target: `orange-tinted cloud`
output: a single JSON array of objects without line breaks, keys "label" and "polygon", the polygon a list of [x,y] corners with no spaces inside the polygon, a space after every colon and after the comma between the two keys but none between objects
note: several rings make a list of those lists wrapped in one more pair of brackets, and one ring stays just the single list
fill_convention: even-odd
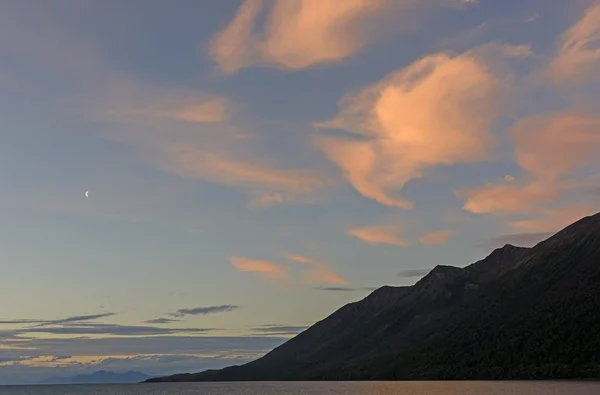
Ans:
[{"label": "orange-tinted cloud", "polygon": [[283,169],[263,163],[257,159],[241,155],[235,159],[230,151],[219,152],[212,150],[205,145],[188,142],[165,142],[159,148],[161,156],[157,164],[162,169],[185,178],[204,180],[239,189],[246,191],[253,200],[253,205],[265,205],[292,202],[301,202],[312,199],[311,193],[324,185],[323,179],[314,171],[307,169]]},{"label": "orange-tinted cloud", "polygon": [[289,278],[289,275],[286,267],[282,265],[272,262],[261,260],[257,260],[239,257],[231,257],[231,263],[239,272],[252,272],[263,277],[274,280],[285,280]]},{"label": "orange-tinted cloud", "polygon": [[228,103],[226,99],[222,98],[217,98],[197,104],[187,105],[181,108],[173,110],[170,116],[175,119],[187,122],[196,123],[210,123],[221,122],[227,119],[228,115]]},{"label": "orange-tinted cloud", "polygon": [[583,205],[575,205],[558,208],[543,209],[540,214],[535,216],[535,218],[526,220],[514,221],[509,223],[510,227],[516,230],[524,232],[555,232],[589,215],[594,214],[598,211],[598,207]]},{"label": "orange-tinted cloud", "polygon": [[228,26],[214,37],[210,47],[210,55],[217,63],[222,71],[226,73],[232,73],[243,67],[250,66],[256,62],[256,44],[254,34],[254,30],[255,20],[259,14],[263,6],[263,0],[246,0],[239,8],[235,16]]},{"label": "orange-tinted cloud", "polygon": [[600,162],[600,117],[588,115],[575,109],[554,114],[525,118],[517,122],[512,129],[512,136],[516,146],[515,152],[517,163],[525,170],[536,177],[544,179],[552,179],[571,172],[577,168]]},{"label": "orange-tinted cloud", "polygon": [[[379,82],[345,98],[340,103],[341,112],[332,121],[316,124],[320,128],[343,129],[355,135],[354,137],[319,137],[316,143],[329,159],[341,168],[346,178],[362,195],[385,205],[411,209],[413,203],[397,194],[408,181],[423,177],[427,171],[439,166],[446,166],[458,163],[469,163],[486,160],[493,140],[490,129],[500,111],[507,88],[510,84],[509,79],[495,73],[494,68],[486,59],[486,53],[490,48],[482,47],[459,55],[435,54],[419,60],[405,68],[391,74]],[[529,54],[528,48],[496,45],[492,50],[503,56],[520,56]]]},{"label": "orange-tinted cloud", "polygon": [[357,238],[368,244],[373,245],[386,244],[390,245],[407,246],[411,243],[401,235],[401,230],[399,226],[389,225],[378,225],[380,226],[358,227],[351,228],[346,231],[346,233],[351,236]]},{"label": "orange-tinted cloud", "polygon": [[527,181],[527,182],[516,184],[489,184],[481,188],[477,188],[462,190],[457,192],[457,196],[466,199],[463,208],[468,211],[477,214],[508,213],[516,213],[529,212],[536,209],[539,204],[547,202],[555,198],[558,192],[556,184],[545,182],[535,182]]},{"label": "orange-tinted cloud", "polygon": [[213,124],[227,121],[229,117],[231,104],[226,98],[193,92],[171,91],[163,91],[136,84],[132,81],[120,80],[118,84],[109,84],[110,89],[105,93],[105,97],[92,104],[95,112],[102,112],[94,115],[106,121],[131,124],[158,124],[167,121],[178,121],[192,123]]},{"label": "orange-tinted cloud", "polygon": [[600,50],[597,43],[600,39],[600,1],[596,1],[593,5],[588,8],[581,19],[571,27],[562,35],[559,43],[559,47],[549,67],[549,74],[557,83],[572,82],[581,82],[589,79],[596,80],[600,80]]},{"label": "orange-tinted cloud", "polygon": [[421,244],[426,245],[442,245],[447,243],[450,238],[454,235],[454,230],[440,230],[438,231],[432,232],[422,236],[419,240]]},{"label": "orange-tinted cloud", "polygon": [[296,262],[310,265],[310,268],[305,273],[304,277],[307,282],[319,284],[337,284],[344,285],[349,282],[334,272],[334,270],[326,264],[306,257],[305,256],[290,254],[288,258]]},{"label": "orange-tinted cloud", "polygon": [[517,122],[512,128],[511,133],[515,146],[515,157],[517,162],[527,174],[522,181],[502,184],[490,184],[481,188],[459,191],[458,196],[466,198],[464,209],[477,214],[490,213],[526,213],[538,210],[540,206],[560,198],[563,192],[577,184],[564,181],[564,177],[580,169],[600,164],[600,118],[588,115],[582,111],[569,110],[552,114],[525,118]]},{"label": "orange-tinted cloud", "polygon": [[[240,7],[230,24],[216,34],[211,44],[210,53],[223,72],[234,73],[241,68],[253,65],[274,65],[290,69],[300,69],[341,60],[355,54],[369,43],[378,39],[381,18],[393,12],[398,25],[407,25],[411,22],[409,15],[414,16],[414,12],[427,6],[458,6],[474,2],[462,0],[429,0],[426,5],[422,2],[410,0],[277,0],[269,2],[258,0],[246,0]],[[257,32],[256,25],[262,12],[266,12],[265,25]]]}]

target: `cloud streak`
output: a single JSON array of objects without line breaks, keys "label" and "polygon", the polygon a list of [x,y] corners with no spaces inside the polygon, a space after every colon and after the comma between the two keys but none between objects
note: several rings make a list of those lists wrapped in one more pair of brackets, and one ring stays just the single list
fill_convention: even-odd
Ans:
[{"label": "cloud streak", "polygon": [[231,257],[230,262],[239,272],[250,272],[271,280],[285,280],[289,279],[289,274],[286,267],[277,263],[263,260],[258,260],[240,257]]},{"label": "cloud streak", "polygon": [[334,284],[338,284],[343,285],[348,284],[348,281],[337,274],[330,266],[326,264],[301,255],[290,254],[288,257],[292,261],[309,265],[309,269],[305,271],[304,276],[305,281],[309,283]]},{"label": "cloud streak", "polygon": [[221,305],[217,306],[211,306],[190,308],[186,308],[178,309],[176,312],[169,314],[175,317],[179,317],[203,315],[209,315],[216,314],[233,311],[238,309],[241,307],[234,305]]},{"label": "cloud streak", "polygon": [[356,238],[370,245],[379,245],[383,244],[401,246],[409,246],[411,243],[401,235],[401,227],[396,225],[376,225],[378,226],[360,227],[354,227],[347,230],[345,234]]},{"label": "cloud streak", "polygon": [[567,30],[561,37],[559,41],[559,46],[550,64],[548,72],[555,82],[560,84],[576,82],[581,83],[587,80],[600,81],[600,50],[598,47],[598,40],[600,40],[600,1],[596,1],[585,12],[581,19]]}]

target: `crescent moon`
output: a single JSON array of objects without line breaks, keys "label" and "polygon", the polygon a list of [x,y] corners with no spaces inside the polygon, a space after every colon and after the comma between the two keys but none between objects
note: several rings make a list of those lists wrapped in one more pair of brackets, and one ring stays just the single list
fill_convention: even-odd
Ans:
[{"label": "crescent moon", "polygon": [[85,193],[85,197],[88,198],[89,198],[89,191],[86,191]]}]

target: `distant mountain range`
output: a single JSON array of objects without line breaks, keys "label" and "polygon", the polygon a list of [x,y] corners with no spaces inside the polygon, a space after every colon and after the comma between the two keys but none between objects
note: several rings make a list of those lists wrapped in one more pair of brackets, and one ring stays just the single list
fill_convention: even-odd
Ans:
[{"label": "distant mountain range", "polygon": [[53,377],[43,381],[41,384],[97,384],[120,383],[138,383],[151,377],[140,372],[134,371],[119,373],[107,371],[98,371],[90,374],[83,374],[66,377]]},{"label": "distant mountain range", "polygon": [[438,266],[413,286],[380,288],[361,301],[347,305],[256,361],[223,369],[152,379],[147,382],[192,381],[286,380],[395,380],[478,379],[537,379],[600,378],[600,213],[579,221],[532,248],[523,248],[507,245],[492,252],[488,257],[465,268]]}]

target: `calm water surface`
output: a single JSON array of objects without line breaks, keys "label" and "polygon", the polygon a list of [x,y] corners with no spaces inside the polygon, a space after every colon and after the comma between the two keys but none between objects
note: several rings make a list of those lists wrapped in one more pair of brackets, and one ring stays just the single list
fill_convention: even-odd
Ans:
[{"label": "calm water surface", "polygon": [[107,385],[40,386],[0,387],[0,395],[600,395],[600,383],[556,382],[383,382],[340,382],[318,383],[303,382],[301,383],[203,383],[157,384]]}]

